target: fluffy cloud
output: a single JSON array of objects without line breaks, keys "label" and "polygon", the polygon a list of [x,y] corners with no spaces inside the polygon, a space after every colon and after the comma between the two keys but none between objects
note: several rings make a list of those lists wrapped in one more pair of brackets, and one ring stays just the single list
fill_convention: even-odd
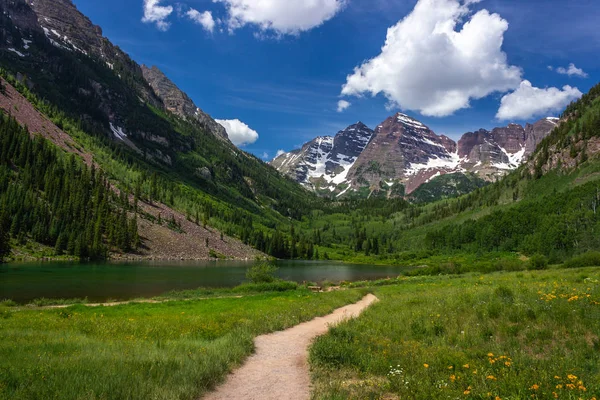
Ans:
[{"label": "fluffy cloud", "polygon": [[155,23],[159,30],[165,31],[170,27],[170,23],[165,20],[173,13],[173,6],[160,6],[159,4],[162,0],[144,0],[144,7],[143,5],[144,15],[141,22],[148,23]]},{"label": "fluffy cloud", "polygon": [[217,118],[216,122],[223,126],[226,129],[228,136],[232,143],[239,147],[254,143],[258,140],[259,136],[257,132],[249,127],[248,125],[237,119],[229,120],[218,120]]},{"label": "fluffy cloud", "polygon": [[[342,89],[342,94],[359,96],[366,92],[374,96],[384,93],[393,107],[420,111],[423,115],[440,117],[453,114],[457,110],[469,107],[471,99],[483,98],[494,92],[506,92],[519,86],[522,72],[520,68],[508,65],[506,55],[501,49],[508,22],[496,14],[491,14],[485,9],[470,15],[469,5],[480,0],[467,0],[461,3],[457,0],[419,0],[412,12],[394,26],[388,29],[386,41],[379,55],[355,68]],[[457,26],[464,22],[458,31]]]},{"label": "fluffy cloud", "polygon": [[289,34],[295,35],[319,26],[336,15],[345,5],[348,0],[227,0],[212,0],[226,4],[228,11],[228,26],[231,32],[248,24],[257,26],[263,31],[273,31],[278,35]]},{"label": "fluffy cloud", "polygon": [[496,116],[500,120],[525,120],[537,116],[543,116],[562,111],[569,103],[580,98],[583,94],[577,89],[567,85],[561,90],[557,88],[548,88],[542,89],[534,87],[529,81],[524,80],[518,89],[502,98],[500,108]]},{"label": "fluffy cloud", "polygon": [[560,74],[571,76],[576,76],[584,78],[588,78],[588,74],[581,69],[576,67],[574,63],[570,63],[568,67],[569,68],[560,67],[556,69],[556,72]]},{"label": "fluffy cloud", "polygon": [[339,100],[337,106],[337,110],[338,112],[342,112],[349,108],[351,105],[351,103],[345,100]]},{"label": "fluffy cloud", "polygon": [[202,26],[204,30],[212,33],[216,24],[211,12],[207,11],[203,12],[202,13],[192,8],[186,12],[187,17],[196,23]]},{"label": "fluffy cloud", "polygon": [[277,158],[282,155],[286,153],[284,150],[281,149],[277,151],[275,158]]}]

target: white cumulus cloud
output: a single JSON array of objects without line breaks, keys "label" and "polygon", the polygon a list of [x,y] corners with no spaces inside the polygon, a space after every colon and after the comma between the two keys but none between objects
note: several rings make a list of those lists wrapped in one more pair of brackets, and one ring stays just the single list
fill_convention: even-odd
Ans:
[{"label": "white cumulus cloud", "polygon": [[289,34],[295,35],[319,26],[336,15],[346,4],[347,0],[212,0],[225,4],[228,11],[228,25],[230,32],[247,25],[256,25],[263,31],[272,31],[279,35]]},{"label": "white cumulus cloud", "polygon": [[[393,107],[419,111],[424,115],[440,117],[450,115],[456,111],[470,106],[470,100],[483,98],[494,92],[504,92],[515,89],[521,81],[522,70],[508,64],[506,55],[501,49],[508,22],[499,15],[481,10],[472,15],[468,6],[480,0],[419,0],[412,12],[394,26],[388,29],[386,41],[379,55],[355,68],[342,89],[342,94],[359,96],[367,92],[374,96],[381,94],[385,95]],[[458,31],[456,26],[464,23],[462,27]]]},{"label": "white cumulus cloud", "polygon": [[173,13],[173,6],[160,6],[159,4],[162,0],[144,0],[144,4],[143,8],[144,14],[141,22],[148,23],[155,23],[158,29],[162,31],[167,31],[171,24],[166,21],[169,16]]},{"label": "white cumulus cloud", "polygon": [[351,105],[351,103],[345,100],[339,100],[337,106],[337,110],[338,112],[342,112],[349,108]]},{"label": "white cumulus cloud", "polygon": [[588,74],[581,69],[576,67],[574,63],[570,63],[568,67],[567,68],[561,67],[557,68],[556,71],[557,73],[570,76],[576,76],[584,78],[588,78]]},{"label": "white cumulus cloud", "polygon": [[254,143],[258,140],[259,136],[257,132],[249,127],[249,126],[238,119],[228,120],[221,120],[217,119],[216,122],[223,126],[226,130],[229,138],[233,144],[239,147]]},{"label": "white cumulus cloud", "polygon": [[277,158],[282,155],[286,153],[284,150],[281,149],[277,151],[276,154],[275,158]]},{"label": "white cumulus cloud", "polygon": [[192,8],[185,13],[191,20],[200,25],[208,32],[213,32],[216,24],[214,19],[212,13],[208,11],[200,12],[197,10]]},{"label": "white cumulus cloud", "polygon": [[511,93],[504,96],[501,101],[501,105],[496,116],[500,120],[526,120],[536,116],[546,116],[552,113],[560,112],[571,102],[580,98],[583,94],[578,89],[567,85],[561,89],[552,87],[543,89],[535,87],[528,81],[524,80],[518,89]]}]

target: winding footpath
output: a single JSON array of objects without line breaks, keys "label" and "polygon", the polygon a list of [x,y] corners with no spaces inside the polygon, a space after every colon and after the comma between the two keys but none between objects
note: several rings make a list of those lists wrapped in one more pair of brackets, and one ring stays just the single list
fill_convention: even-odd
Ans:
[{"label": "winding footpath", "polygon": [[206,395],[202,400],[278,400],[282,399],[291,400],[305,400],[310,398],[310,379],[308,363],[308,348],[315,338],[326,333],[331,325],[337,324],[345,320],[356,317],[364,310],[379,299],[370,293],[358,302],[338,309],[326,316],[319,317],[286,330],[265,335],[259,336],[255,339],[255,353],[247,359],[244,365],[229,375],[225,383],[212,392]]}]

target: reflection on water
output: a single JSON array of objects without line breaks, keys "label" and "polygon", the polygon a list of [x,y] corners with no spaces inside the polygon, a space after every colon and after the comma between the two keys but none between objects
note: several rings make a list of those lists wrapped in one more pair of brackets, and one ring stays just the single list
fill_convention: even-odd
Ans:
[{"label": "reflection on water", "polygon": [[[48,298],[87,298],[91,301],[104,301],[108,299],[124,300],[134,298],[155,296],[171,290],[194,289],[200,287],[233,287],[246,281],[245,272],[252,262],[230,261],[150,261],[130,263],[33,263],[0,265],[0,299],[12,299],[20,303],[43,297]],[[277,261],[277,275],[281,278],[298,282],[348,281],[398,276],[406,268],[347,264],[331,261]]]}]

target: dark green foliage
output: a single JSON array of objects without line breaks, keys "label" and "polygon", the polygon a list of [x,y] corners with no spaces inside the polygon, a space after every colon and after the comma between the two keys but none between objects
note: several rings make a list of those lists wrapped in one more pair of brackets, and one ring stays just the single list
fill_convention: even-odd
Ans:
[{"label": "dark green foliage", "polygon": [[563,266],[565,268],[578,268],[596,266],[600,266],[600,252],[592,251],[572,258],[572,259],[566,261]]},{"label": "dark green foliage", "polygon": [[9,255],[11,251],[10,240],[8,232],[4,228],[0,226],[0,264],[3,260],[3,259]]},{"label": "dark green foliage", "polygon": [[268,262],[262,261],[258,261],[250,268],[248,270],[246,274],[246,278],[250,280],[251,283],[256,284],[267,283],[271,283],[276,281],[275,273],[277,270],[276,266]]},{"label": "dark green foliage", "polygon": [[543,255],[537,254],[533,256],[532,256],[529,261],[528,269],[533,270],[544,270],[548,268],[548,264],[549,264],[548,258]]},{"label": "dark green foliage", "polygon": [[458,197],[462,195],[470,193],[489,184],[489,183],[473,174],[454,173],[439,176],[424,184],[411,193],[410,198],[417,203],[424,203],[436,201],[444,199]]}]

